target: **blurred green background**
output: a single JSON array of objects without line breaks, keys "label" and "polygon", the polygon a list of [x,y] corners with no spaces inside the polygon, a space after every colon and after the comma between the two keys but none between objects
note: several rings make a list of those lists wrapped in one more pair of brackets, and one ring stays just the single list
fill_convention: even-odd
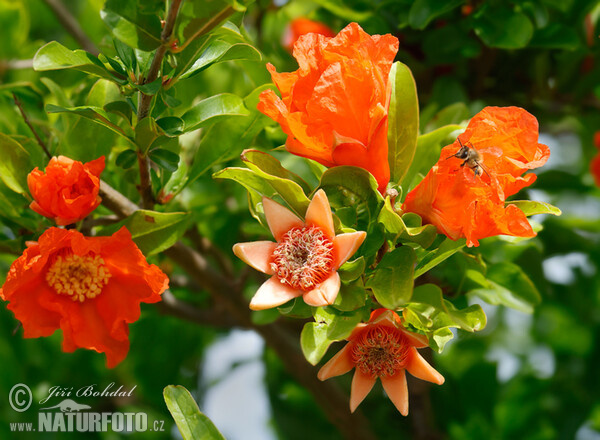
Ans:
[{"label": "blurred green background", "polygon": [[[400,39],[399,59],[412,69],[419,93],[422,132],[466,120],[486,105],[514,105],[524,107],[540,120],[541,141],[551,147],[551,160],[538,173],[538,181],[520,197],[547,201],[563,209],[562,217],[534,217],[541,231],[536,238],[524,241],[490,238],[468,254],[481,253],[488,262],[512,261],[524,269],[544,298],[531,314],[501,306],[483,305],[488,316],[487,329],[475,334],[459,333],[441,355],[434,355],[433,364],[447,379],[442,387],[410,381],[411,413],[407,419],[397,413],[378,384],[361,407],[378,439],[600,439],[600,191],[589,172],[589,162],[597,152],[592,137],[600,127],[600,79],[599,2],[578,0],[465,1],[461,0],[307,1],[273,2],[258,0],[232,19],[244,28],[248,39],[263,53],[263,60],[220,63],[177,85],[177,96],[186,106],[214,93],[227,92],[243,96],[270,79],[263,64],[269,60],[281,71],[295,70],[295,61],[280,44],[287,25],[295,17],[308,17],[328,24],[335,32],[355,20],[370,34],[392,33]],[[290,377],[273,351],[264,350],[258,337],[230,329],[225,321],[203,327],[162,313],[159,307],[144,305],[141,320],[131,326],[131,350],[126,360],[112,371],[105,368],[103,356],[83,349],[67,355],[60,350],[60,331],[48,339],[23,340],[12,312],[0,308],[0,438],[82,438],[81,434],[11,434],[9,423],[31,421],[36,412],[15,413],[7,402],[10,389],[19,382],[29,385],[38,401],[54,385],[77,388],[93,384],[137,386],[132,399],[75,399],[100,411],[147,412],[150,420],[165,420],[165,432],[86,434],[86,438],[178,438],[161,394],[167,384],[181,384],[191,390],[200,405],[229,439],[342,439],[307,392]],[[42,133],[52,147],[83,161],[108,153],[113,165],[121,140],[102,126],[68,115],[60,137],[56,133],[56,117],[47,117],[42,106],[58,99],[41,78],[51,78],[75,105],[87,102],[96,79],[74,71],[34,73],[29,62],[40,47],[53,39],[74,50],[80,45],[63,27],[44,0],[0,0],[0,132],[31,137],[14,103],[12,93],[17,92],[33,122],[45,128]],[[200,231],[231,257],[230,249],[238,237],[263,234],[247,211],[245,191],[234,184],[203,177],[182,193],[182,206],[193,213]],[[12,213],[0,209],[0,271],[2,280],[29,235],[14,232],[39,230],[47,223],[28,210]],[[114,56],[112,41],[100,16],[103,0],[69,0],[63,2],[101,52]],[[466,257],[458,254],[433,272],[447,292],[461,292],[459,273]],[[151,259],[173,276],[172,291],[178,298],[192,298],[193,285],[177,281],[179,273],[164,256]],[[285,141],[280,129],[270,124],[253,142],[263,148],[277,147]],[[191,155],[199,142],[198,132],[182,137],[182,155]],[[17,197],[3,186],[0,190],[0,207]],[[208,294],[194,292],[193,301],[200,307],[208,302]],[[248,418],[233,409],[247,405]],[[349,375],[339,380],[349,390]],[[125,178],[134,181],[136,172],[130,170]],[[251,295],[258,281],[246,288]],[[462,296],[456,302],[476,301]]]}]

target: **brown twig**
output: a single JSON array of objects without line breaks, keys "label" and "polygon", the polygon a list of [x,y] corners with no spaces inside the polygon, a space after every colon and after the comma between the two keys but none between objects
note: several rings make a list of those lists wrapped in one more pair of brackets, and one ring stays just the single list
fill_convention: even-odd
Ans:
[{"label": "brown twig", "polygon": [[12,95],[15,103],[17,106],[22,116],[24,121],[29,128],[33,134],[38,144],[44,151],[48,158],[51,158],[52,156],[44,142],[43,142],[31,123],[22,106],[22,104],[14,92]]},{"label": "brown twig", "polygon": [[60,0],[43,0],[49,7],[62,25],[74,38],[81,47],[86,51],[94,55],[98,55],[99,51],[95,44],[91,40],[83,30],[68,8],[63,5]]},{"label": "brown twig", "polygon": [[[183,0],[172,0],[161,36],[162,43],[157,49],[155,53],[147,76],[141,83],[142,85],[154,82],[159,76],[164,57],[170,45],[172,34],[180,7]],[[138,188],[142,198],[142,206],[147,209],[152,209],[155,203],[150,176],[150,163],[146,153],[138,150],[137,156],[140,173],[140,184]],[[149,95],[140,91],[137,115],[138,123],[149,115],[153,95]]]}]

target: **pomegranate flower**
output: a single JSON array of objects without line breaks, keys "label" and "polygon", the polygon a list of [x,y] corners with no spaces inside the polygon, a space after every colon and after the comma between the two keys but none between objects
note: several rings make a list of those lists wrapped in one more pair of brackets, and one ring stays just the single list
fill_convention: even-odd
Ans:
[{"label": "pomegranate flower", "polygon": [[[596,185],[600,188],[600,152],[593,158],[590,164],[590,171],[594,179]],[[594,143],[596,147],[600,150],[600,135],[600,131],[597,131],[594,135]]]},{"label": "pomegranate flower", "polygon": [[250,302],[250,308],[254,310],[262,310],[278,306],[296,297],[303,296],[304,301],[311,306],[325,306],[333,303],[340,289],[340,279],[337,269],[353,255],[365,239],[366,233],[362,231],[335,235],[332,214],[326,194],[320,189],[309,204],[304,221],[286,208],[268,198],[263,197],[263,206],[268,225],[276,241],[261,241],[235,244],[233,248],[234,254],[255,269],[272,276],[259,289]]},{"label": "pomegranate flower", "polygon": [[390,176],[387,141],[389,100],[391,89],[389,82],[389,73],[398,48],[398,40],[391,35],[368,35],[355,23],[351,23],[332,38],[313,33],[301,36],[295,44],[293,53],[300,67],[296,72],[278,73],[271,64],[266,65],[281,95],[281,100],[272,89],[261,93],[257,109],[280,124],[283,131],[288,135],[286,146],[288,152],[315,160],[327,167],[346,165],[364,168],[376,178],[380,191],[384,191]]},{"label": "pomegranate flower", "polygon": [[393,310],[379,309],[372,312],[369,322],[358,324],[347,339],[348,343],[319,370],[318,379],[323,380],[344,374],[356,367],[351,386],[350,409],[353,413],[370,391],[379,377],[388,396],[400,413],[405,416],[408,414],[408,392],[405,371],[418,378],[441,385],[445,378],[426,362],[416,349],[429,346],[425,336],[407,331],[403,326],[400,318]]},{"label": "pomegranate flower", "polygon": [[72,352],[77,348],[86,348],[106,353],[107,365],[111,369],[125,358],[129,349],[128,324],[136,321],[140,315],[140,303],[153,303],[161,300],[161,295],[168,286],[168,278],[157,266],[149,264],[124,227],[111,236],[103,237],[86,237],[77,231],[51,227],[41,235],[38,242],[31,243],[21,256],[12,264],[5,283],[0,290],[0,298],[9,302],[7,307],[22,324],[25,338],[32,338],[49,336],[60,328],[63,334],[63,351]]},{"label": "pomegranate flower", "polygon": [[54,219],[57,225],[61,226],[71,224],[83,219],[93,211],[100,203],[102,199],[98,196],[100,181],[99,177],[105,166],[105,160],[104,156],[84,164],[64,156],[51,158],[44,172],[40,171],[37,167],[29,174],[27,180],[29,189],[34,199],[30,206],[35,212],[46,217]]},{"label": "pomegranate flower", "polygon": [[[550,152],[548,146],[538,143],[538,123],[535,117],[523,109],[516,107],[486,107],[471,119],[465,131],[454,143],[443,148],[440,159],[417,186],[407,194],[403,207],[404,211],[413,212],[421,216],[425,222],[435,225],[439,232],[454,240],[465,237],[468,246],[477,246],[479,239],[500,234],[523,237],[532,237],[536,235],[523,212],[514,205],[506,204],[506,198],[516,193],[536,180],[536,174],[522,174],[527,171],[541,166],[549,159]],[[463,157],[461,151],[467,152]]]}]

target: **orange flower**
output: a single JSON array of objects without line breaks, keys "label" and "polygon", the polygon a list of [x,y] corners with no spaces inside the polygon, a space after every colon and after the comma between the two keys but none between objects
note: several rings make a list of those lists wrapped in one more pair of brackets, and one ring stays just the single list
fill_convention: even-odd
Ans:
[{"label": "orange flower", "polygon": [[353,255],[365,239],[366,233],[362,231],[335,235],[332,215],[327,197],[323,190],[319,190],[309,204],[304,222],[289,210],[268,198],[263,198],[263,206],[268,225],[277,242],[263,241],[234,244],[233,253],[255,269],[272,276],[259,289],[250,302],[250,309],[261,310],[278,306],[298,296],[303,296],[304,301],[311,306],[325,306],[333,303],[340,289],[340,279],[337,269]]},{"label": "orange flower", "polygon": [[595,183],[599,188],[600,186],[600,153],[598,153],[592,160],[590,164],[590,171],[594,177]]},{"label": "orange flower", "polygon": [[[505,198],[516,193],[536,180],[536,174],[521,175],[526,171],[544,165],[550,154],[548,146],[538,143],[538,124],[535,117],[519,107],[487,107],[473,117],[464,133],[452,144],[443,148],[440,159],[429,172],[423,181],[407,195],[402,210],[419,214],[425,222],[435,225],[439,232],[454,240],[465,236],[468,246],[477,246],[479,239],[500,234],[524,237],[536,236],[523,212],[514,205],[505,206]],[[461,148],[460,142],[473,154],[474,149],[480,158],[474,162],[453,157]]]},{"label": "orange flower", "polygon": [[41,172],[37,167],[28,175],[28,183],[29,189],[34,199],[30,206],[36,212],[46,217],[54,219],[57,225],[66,225],[74,223],[84,218],[94,210],[100,203],[102,199],[98,196],[99,188],[99,177],[105,166],[104,156],[85,164],[63,156],[52,158],[46,168],[45,172]]},{"label": "orange flower", "polygon": [[300,37],[294,47],[294,57],[298,60],[299,70],[289,73],[277,73],[272,64],[267,65],[273,81],[281,93],[281,100],[271,89],[261,93],[257,109],[279,123],[287,136],[286,148],[290,153],[313,159],[326,166],[349,165],[361,167],[373,174],[379,185],[380,192],[384,190],[389,180],[388,148],[387,137],[389,96],[391,91],[388,79],[392,63],[398,48],[398,40],[390,35],[368,35],[355,23],[351,23],[332,39],[313,33]]},{"label": "orange flower", "polygon": [[319,370],[318,379],[323,380],[344,374],[356,367],[351,386],[350,409],[353,413],[370,391],[379,377],[388,396],[400,413],[405,416],[408,414],[408,392],[405,371],[418,378],[441,385],[445,380],[415,349],[429,346],[425,336],[407,331],[402,325],[400,317],[393,311],[385,309],[379,309],[372,312],[369,322],[358,324],[347,339],[348,343]]},{"label": "orange flower", "polygon": [[286,30],[283,40],[283,46],[290,52],[291,52],[297,40],[303,35],[311,33],[319,34],[328,37],[334,37],[336,33],[323,23],[305,18],[295,18],[290,24]]},{"label": "orange flower", "polygon": [[168,286],[168,278],[157,266],[148,264],[144,256],[132,240],[129,231],[124,227],[110,237],[86,237],[74,230],[68,230],[52,227],[41,235],[38,242],[31,243],[21,256],[11,266],[6,282],[0,290],[0,298],[9,301],[8,308],[22,324],[25,338],[49,336],[60,328],[63,333],[63,351],[72,352],[77,348],[86,348],[106,353],[107,365],[111,369],[125,358],[129,349],[128,324],[137,321],[140,315],[140,303],[151,303],[160,301],[160,295]]}]

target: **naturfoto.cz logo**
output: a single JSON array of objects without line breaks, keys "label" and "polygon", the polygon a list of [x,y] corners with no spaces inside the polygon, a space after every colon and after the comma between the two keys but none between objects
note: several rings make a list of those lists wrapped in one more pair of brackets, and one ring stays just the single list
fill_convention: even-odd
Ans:
[{"label": "naturfoto.cz logo", "polygon": [[[112,412],[90,412],[91,406],[79,403],[68,397],[55,405],[39,408],[37,423],[10,423],[11,431],[18,432],[126,432],[164,431],[164,420],[156,420],[149,426],[147,413],[141,412],[132,413]],[[112,383],[100,391],[94,384],[76,390],[72,388],[58,387],[50,387],[48,396],[40,400],[39,404],[44,404],[54,397],[65,397],[69,396],[84,397],[118,397],[131,396],[135,386],[128,391],[121,386],[115,389],[116,384]],[[32,405],[33,395],[30,388],[24,384],[17,384],[9,391],[9,403],[16,412],[25,412]]]}]

